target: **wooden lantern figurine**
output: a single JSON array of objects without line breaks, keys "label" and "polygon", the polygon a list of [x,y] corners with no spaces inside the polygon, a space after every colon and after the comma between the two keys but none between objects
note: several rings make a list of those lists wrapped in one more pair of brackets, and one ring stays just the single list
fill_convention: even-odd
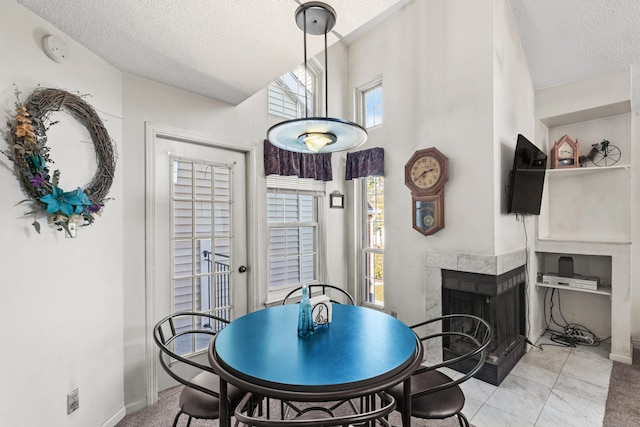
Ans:
[{"label": "wooden lantern figurine", "polygon": [[578,141],[574,141],[568,136],[564,134],[555,144],[551,153],[551,167],[555,169],[558,168],[574,168],[579,166]]}]

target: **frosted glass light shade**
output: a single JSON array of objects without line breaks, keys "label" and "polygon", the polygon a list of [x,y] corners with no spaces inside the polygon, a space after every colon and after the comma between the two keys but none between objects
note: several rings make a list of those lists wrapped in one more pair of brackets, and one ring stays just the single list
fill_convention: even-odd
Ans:
[{"label": "frosted glass light shade", "polygon": [[[341,119],[318,117],[307,118],[295,119],[282,122],[271,127],[267,132],[267,138],[273,145],[285,150],[303,153],[321,153],[343,151],[355,148],[365,143],[368,136],[366,131],[361,125]],[[305,142],[311,136],[323,135],[326,144],[320,148],[315,145],[312,150]],[[335,142],[329,142],[335,139]]]}]

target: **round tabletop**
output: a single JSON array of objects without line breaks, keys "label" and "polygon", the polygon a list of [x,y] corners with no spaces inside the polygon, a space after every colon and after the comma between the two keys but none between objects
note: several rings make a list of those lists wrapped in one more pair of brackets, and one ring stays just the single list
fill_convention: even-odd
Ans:
[{"label": "round tabletop", "polygon": [[333,318],[331,323],[317,327],[313,335],[307,338],[300,338],[297,334],[298,304],[273,307],[250,313],[233,321],[218,333],[212,345],[216,359],[225,370],[245,381],[258,385],[290,391],[304,391],[342,389],[383,382],[399,375],[405,376],[408,367],[415,364],[419,346],[412,330],[399,320],[382,312],[362,307],[342,304],[332,304]]}]

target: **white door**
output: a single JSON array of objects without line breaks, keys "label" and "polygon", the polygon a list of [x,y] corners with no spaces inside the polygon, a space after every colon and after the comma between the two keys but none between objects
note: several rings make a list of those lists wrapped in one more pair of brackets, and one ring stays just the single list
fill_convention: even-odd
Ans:
[{"label": "white door", "polygon": [[[154,195],[152,224],[154,263],[152,291],[155,296],[155,315],[156,321],[171,313],[179,311],[205,311],[229,320],[247,313],[247,276],[244,272],[247,261],[245,155],[237,151],[213,146],[201,140],[163,136],[157,134],[153,142]],[[196,340],[182,340],[174,350],[183,355],[192,354],[205,362],[208,341]],[[158,391],[175,384],[157,363]],[[223,325],[211,324],[202,326],[218,329]],[[192,325],[178,325],[186,328]]]}]

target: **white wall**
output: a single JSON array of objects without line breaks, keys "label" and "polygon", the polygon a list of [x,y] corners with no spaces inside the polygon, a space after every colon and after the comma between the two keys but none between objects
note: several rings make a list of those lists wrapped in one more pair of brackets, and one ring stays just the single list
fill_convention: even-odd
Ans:
[{"label": "white wall", "polygon": [[[249,310],[263,308],[267,297],[266,289],[268,277],[266,258],[268,247],[266,204],[266,182],[263,163],[263,142],[268,128],[280,120],[268,117],[266,88],[236,107],[131,75],[125,75],[123,80],[124,154],[125,158],[124,179],[127,184],[126,202],[127,208],[127,220],[125,224],[125,288],[124,299],[125,321],[125,400],[130,410],[136,410],[146,405],[147,395],[145,369],[146,365],[145,338],[150,334],[145,325],[145,227],[145,121],[210,136],[211,140],[243,150],[254,150],[253,175],[256,192],[250,196],[254,210],[248,213],[249,218],[257,218],[257,233],[248,244],[250,250],[257,246],[258,258],[251,261],[249,272],[256,287],[255,304],[249,302]],[[329,223],[327,240],[328,254],[328,282],[346,286],[345,241],[346,214],[344,210],[326,210]],[[344,48],[339,44],[330,48],[329,62],[330,68],[330,115],[339,116],[343,110],[342,86],[344,79]],[[333,154],[333,181],[327,183],[326,190],[329,194],[333,190],[344,192],[344,153]]]},{"label": "white wall", "polygon": [[[535,231],[535,218],[527,217],[524,223],[517,221],[515,215],[507,215],[507,199],[506,188],[509,182],[509,172],[512,167],[517,135],[522,134],[532,141],[534,140],[534,113],[535,95],[531,79],[508,2],[504,0],[495,0],[494,21],[494,147],[494,190],[495,250],[496,254],[502,254],[521,249],[527,246],[525,235],[532,235]],[[527,229],[525,234],[525,223]]]},{"label": "white wall", "polygon": [[[494,168],[494,190],[495,254],[504,254],[534,246],[535,241],[536,225],[535,216],[520,217],[519,221],[514,214],[507,214],[508,197],[506,189],[509,183],[509,173],[512,167],[517,135],[522,134],[533,142],[536,134],[534,117],[535,107],[535,93],[509,5],[506,0],[495,0],[494,5],[494,148],[493,156]],[[537,268],[537,259],[531,249],[528,258],[529,283],[526,287],[527,310],[526,334],[528,338],[533,339],[540,333],[543,320],[543,306],[542,295],[531,285],[534,281]]]},{"label": "white wall", "polygon": [[[514,240],[516,227],[510,224],[515,220],[497,218],[505,211],[501,188],[506,172],[504,156],[515,144],[516,128],[532,129],[533,105],[531,84],[506,1],[453,1],[412,2],[349,46],[348,66],[350,86],[358,87],[381,75],[384,89],[384,126],[371,132],[366,147],[385,147],[385,214],[386,236],[385,261],[385,304],[387,309],[398,311],[400,319],[411,322],[425,314],[425,252],[450,252],[490,255],[521,249],[524,245],[519,234]],[[411,228],[411,195],[404,183],[404,165],[415,150],[434,146],[449,158],[449,180],[445,187],[445,229],[427,238]],[[520,113],[511,113],[520,107],[522,101],[524,110]]]},{"label": "white wall", "polygon": [[[631,234],[632,242],[640,242],[640,230],[638,216],[640,213],[640,197],[637,196],[640,190],[640,175],[637,165],[640,165],[640,150],[636,148],[640,137],[640,111],[633,111],[631,114],[631,143],[632,147],[631,154],[631,164],[636,166],[631,170]],[[640,252],[636,245],[631,244],[631,260],[630,264],[631,276],[631,299],[632,303],[631,308],[631,334],[634,348],[640,348],[640,267]],[[631,71],[635,74],[635,68]]]},{"label": "white wall", "polygon": [[[0,395],[0,419],[9,422],[19,415],[14,425],[113,425],[124,415],[125,409],[136,410],[147,404],[146,343],[150,335],[145,324],[145,174],[144,125],[146,121],[209,135],[216,141],[246,149],[255,149],[253,168],[257,193],[252,195],[259,232],[255,241],[259,254],[267,254],[266,213],[261,207],[266,205],[265,180],[262,158],[262,144],[267,128],[279,121],[266,115],[266,90],[235,107],[167,86],[118,72],[30,12],[11,1],[0,3],[0,51],[16,61],[8,61],[0,70],[0,97],[8,118],[14,111],[14,83],[27,95],[37,84],[90,94],[89,101],[101,115],[119,151],[116,179],[110,193],[113,198],[95,225],[79,231],[77,239],[65,239],[62,234],[45,227],[39,237],[31,226],[32,218],[22,216],[25,207],[15,205],[24,198],[8,160],[1,158],[0,178],[3,190],[0,194],[2,224],[2,270],[8,290],[0,301],[0,311],[3,321],[13,320],[16,328],[8,330],[11,346],[17,350],[15,354],[4,352],[0,358],[4,388]],[[328,282],[346,285],[345,245],[346,210],[327,210],[331,231],[327,238],[329,270]],[[339,118],[344,112],[345,48],[339,44],[330,49],[330,114]],[[93,162],[77,152],[83,144],[52,140],[52,157],[62,167],[63,179],[74,177],[68,165]],[[70,61],[65,64],[53,63],[40,49],[40,38],[49,32],[62,37],[70,46]],[[266,298],[266,259],[256,259],[251,270],[258,287],[255,308],[261,308]],[[344,163],[346,155],[342,153],[333,156],[334,181],[327,183],[327,191],[344,191]],[[70,416],[66,415],[66,393],[80,386],[80,410]]]},{"label": "white wall", "polygon": [[[0,154],[0,270],[2,274],[3,294],[0,300],[0,317],[3,333],[2,351],[0,355],[0,423],[9,426],[97,426],[123,412],[123,243],[124,191],[122,178],[123,164],[121,155],[116,168],[116,175],[104,213],[92,226],[79,229],[76,239],[66,238],[41,217],[42,230],[39,236],[31,225],[33,218],[22,214],[29,209],[16,203],[26,198],[12,172],[13,164]],[[122,86],[120,73],[12,0],[0,1],[0,50],[3,60],[0,70],[0,102],[3,111],[2,130],[6,131],[5,121],[14,116],[14,83],[22,92],[21,101],[38,85],[91,95],[85,99],[100,115],[122,155]],[[62,173],[60,186],[66,189],[87,185],[94,170],[95,154],[86,141],[78,142],[77,121],[65,114],[58,114],[61,122],[50,129],[51,156]],[[61,36],[69,46],[70,60],[60,65],[49,59],[40,48],[41,39],[46,33]],[[70,416],[66,412],[66,394],[79,387],[81,408]],[[0,144],[3,151],[11,149],[4,139]]]}]

